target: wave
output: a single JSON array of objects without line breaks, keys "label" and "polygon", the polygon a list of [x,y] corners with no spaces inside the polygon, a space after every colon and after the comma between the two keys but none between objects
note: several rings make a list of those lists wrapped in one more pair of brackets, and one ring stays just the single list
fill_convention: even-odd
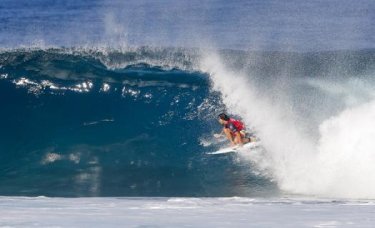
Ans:
[{"label": "wave", "polygon": [[[234,157],[223,158],[219,160],[203,155],[207,149],[214,149],[215,146],[205,147],[200,144],[200,137],[207,137],[217,130],[216,121],[216,112],[223,107],[218,94],[210,92],[208,75],[193,68],[194,61],[179,60],[175,56],[188,55],[189,50],[182,54],[175,50],[151,50],[140,49],[136,53],[100,52],[96,50],[38,49],[36,50],[11,50],[0,54],[1,75],[0,86],[0,96],[3,100],[0,121],[5,130],[0,142],[2,159],[0,165],[2,185],[0,194],[5,195],[91,196],[200,196],[263,195],[276,190],[272,183],[256,174],[248,173],[247,165],[238,166]],[[174,64],[167,63],[170,58],[176,59]]]},{"label": "wave", "polygon": [[[314,53],[221,51],[192,49],[139,47],[120,51],[109,48],[36,48],[3,50],[0,54],[0,96],[2,107],[0,121],[3,128],[0,146],[2,161],[0,165],[2,186],[0,190],[1,195],[101,196],[272,196],[286,193],[355,198],[372,197],[373,183],[369,162],[373,161],[371,137],[373,131],[362,126],[371,126],[374,81],[372,76],[375,65],[375,54],[374,50],[324,52]],[[210,136],[220,130],[215,116],[223,110],[243,119],[251,130],[255,131],[262,140],[264,150],[254,151],[248,155],[212,157],[204,154],[223,145]],[[346,189],[341,181],[344,173],[347,178]],[[354,125],[344,126],[345,121]],[[347,144],[351,139],[357,143]],[[359,169],[355,164],[363,164]],[[355,125],[360,119],[362,124]]]}]

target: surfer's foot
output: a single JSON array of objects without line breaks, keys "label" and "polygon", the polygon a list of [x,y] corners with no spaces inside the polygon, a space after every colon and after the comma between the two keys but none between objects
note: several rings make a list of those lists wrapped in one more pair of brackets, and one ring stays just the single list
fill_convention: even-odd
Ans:
[{"label": "surfer's foot", "polygon": [[252,142],[251,138],[244,138],[243,141],[244,144],[251,142]]}]

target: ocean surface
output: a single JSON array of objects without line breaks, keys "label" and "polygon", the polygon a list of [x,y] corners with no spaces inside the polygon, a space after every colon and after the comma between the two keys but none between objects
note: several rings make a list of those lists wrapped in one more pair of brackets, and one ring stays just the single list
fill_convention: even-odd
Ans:
[{"label": "ocean surface", "polygon": [[[244,228],[248,222],[245,212],[260,210],[261,215],[249,217],[261,227],[277,227],[277,218],[263,223],[268,214],[283,211],[285,226],[300,227],[372,226],[371,214],[375,197],[375,128],[375,23],[375,2],[368,0],[344,0],[288,1],[266,0],[236,1],[207,0],[177,1],[164,0],[148,1],[95,1],[1,0],[0,5],[0,182],[0,201],[8,220],[0,220],[0,226],[72,226],[57,219],[58,212],[65,208],[67,213],[79,202],[93,206],[108,206],[109,217],[96,224],[116,226],[129,225],[161,226],[186,225],[190,221],[176,217],[173,224],[160,220],[142,225],[135,214],[131,222],[108,223],[120,212],[143,213],[151,219],[158,215],[165,218],[177,215],[179,210],[194,219],[199,212],[212,219],[210,226],[235,224]],[[250,131],[261,140],[262,147],[237,153],[214,155],[208,153],[227,146],[227,142],[212,136],[222,130],[216,118],[221,111],[242,120]],[[28,216],[22,218],[19,223],[13,223],[13,215],[22,210],[33,211],[51,209],[51,222],[30,220]],[[82,214],[82,226],[89,226],[88,218],[102,213],[88,206]],[[236,218],[226,223],[216,215],[238,212]],[[204,219],[191,225],[200,226],[209,220]],[[299,209],[303,211],[301,218],[293,217]],[[346,217],[351,210],[356,210],[354,217]],[[233,211],[220,210],[225,205]],[[73,212],[70,219],[78,219]],[[150,210],[158,211],[151,217]],[[309,218],[311,210],[317,212]],[[57,203],[55,207],[44,204]]]}]

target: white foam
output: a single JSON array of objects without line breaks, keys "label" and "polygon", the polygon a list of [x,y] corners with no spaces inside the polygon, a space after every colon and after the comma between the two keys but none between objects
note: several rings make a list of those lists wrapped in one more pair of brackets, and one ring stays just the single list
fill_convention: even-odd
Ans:
[{"label": "white foam", "polygon": [[[284,99],[282,94],[270,94],[266,96],[253,86],[249,76],[241,72],[230,71],[225,68],[225,64],[216,53],[208,52],[202,57],[201,64],[202,71],[209,73],[212,81],[213,89],[221,93],[223,102],[231,113],[241,116],[247,125],[254,126],[267,152],[253,153],[246,158],[255,163],[262,172],[270,174],[282,190],[293,193],[334,197],[357,198],[375,198],[375,145],[375,132],[374,128],[375,118],[375,101],[363,105],[363,99],[357,99],[354,103],[346,102],[346,104],[357,105],[349,107],[340,114],[334,116],[315,127],[320,130],[320,141],[316,142],[309,133],[297,121],[297,115],[291,108],[289,101]],[[339,85],[324,88],[329,91],[336,91],[335,94],[340,94],[339,98],[347,98],[343,94],[351,90]],[[363,96],[364,92],[360,90],[362,97],[370,97],[373,95]],[[277,102],[269,97],[277,97]],[[324,83],[319,85],[323,88]]]},{"label": "white foam", "polygon": [[14,80],[13,82],[18,86],[23,86],[30,85],[39,86],[39,84],[38,83],[28,79],[24,77],[23,77],[18,80]]},{"label": "white foam", "polygon": [[132,89],[133,88],[128,88],[124,86],[122,90],[122,95],[123,97],[130,96],[136,98],[139,96],[140,92],[140,90]]},{"label": "white foam", "polygon": [[69,160],[75,163],[76,164],[78,164],[79,163],[81,158],[80,159],[80,154],[78,153],[72,153],[70,154],[69,155]]},{"label": "white foam", "polygon": [[103,83],[102,87],[101,87],[100,91],[104,92],[108,92],[110,89],[110,85],[107,83]]},{"label": "white foam", "polygon": [[62,160],[63,158],[60,154],[56,153],[54,153],[50,152],[52,153],[47,153],[43,159],[42,159],[41,163],[43,164],[47,164],[52,163],[56,161]]},{"label": "white foam", "polygon": [[373,101],[353,108],[349,108],[338,115],[331,118],[322,123],[320,127],[321,137],[318,148],[318,162],[321,174],[316,182],[320,184],[319,191],[322,191],[326,195],[346,197],[358,196],[362,198],[375,198],[375,139],[375,129],[372,124],[375,123],[375,100]]},{"label": "white foam", "polygon": [[91,81],[88,81],[80,83],[76,85],[75,86],[75,87],[68,88],[70,89],[70,90],[82,93],[85,92],[89,92],[93,87],[93,83]]},{"label": "white foam", "polygon": [[41,84],[43,87],[47,87],[53,90],[54,90],[63,89],[53,83],[47,80],[42,80]]},{"label": "white foam", "polygon": [[336,202],[328,200],[300,199],[277,199],[227,198],[109,198],[77,198],[19,197],[0,197],[1,227],[127,227],[250,227],[357,227],[372,227],[375,221],[373,214],[375,210],[375,205],[364,202]]}]

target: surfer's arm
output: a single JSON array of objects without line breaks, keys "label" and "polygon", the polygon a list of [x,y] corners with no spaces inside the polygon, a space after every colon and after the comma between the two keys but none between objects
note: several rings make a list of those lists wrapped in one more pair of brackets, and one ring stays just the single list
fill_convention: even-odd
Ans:
[{"label": "surfer's arm", "polygon": [[224,130],[223,130],[219,133],[215,133],[214,136],[216,138],[220,138],[220,137],[224,136]]}]

